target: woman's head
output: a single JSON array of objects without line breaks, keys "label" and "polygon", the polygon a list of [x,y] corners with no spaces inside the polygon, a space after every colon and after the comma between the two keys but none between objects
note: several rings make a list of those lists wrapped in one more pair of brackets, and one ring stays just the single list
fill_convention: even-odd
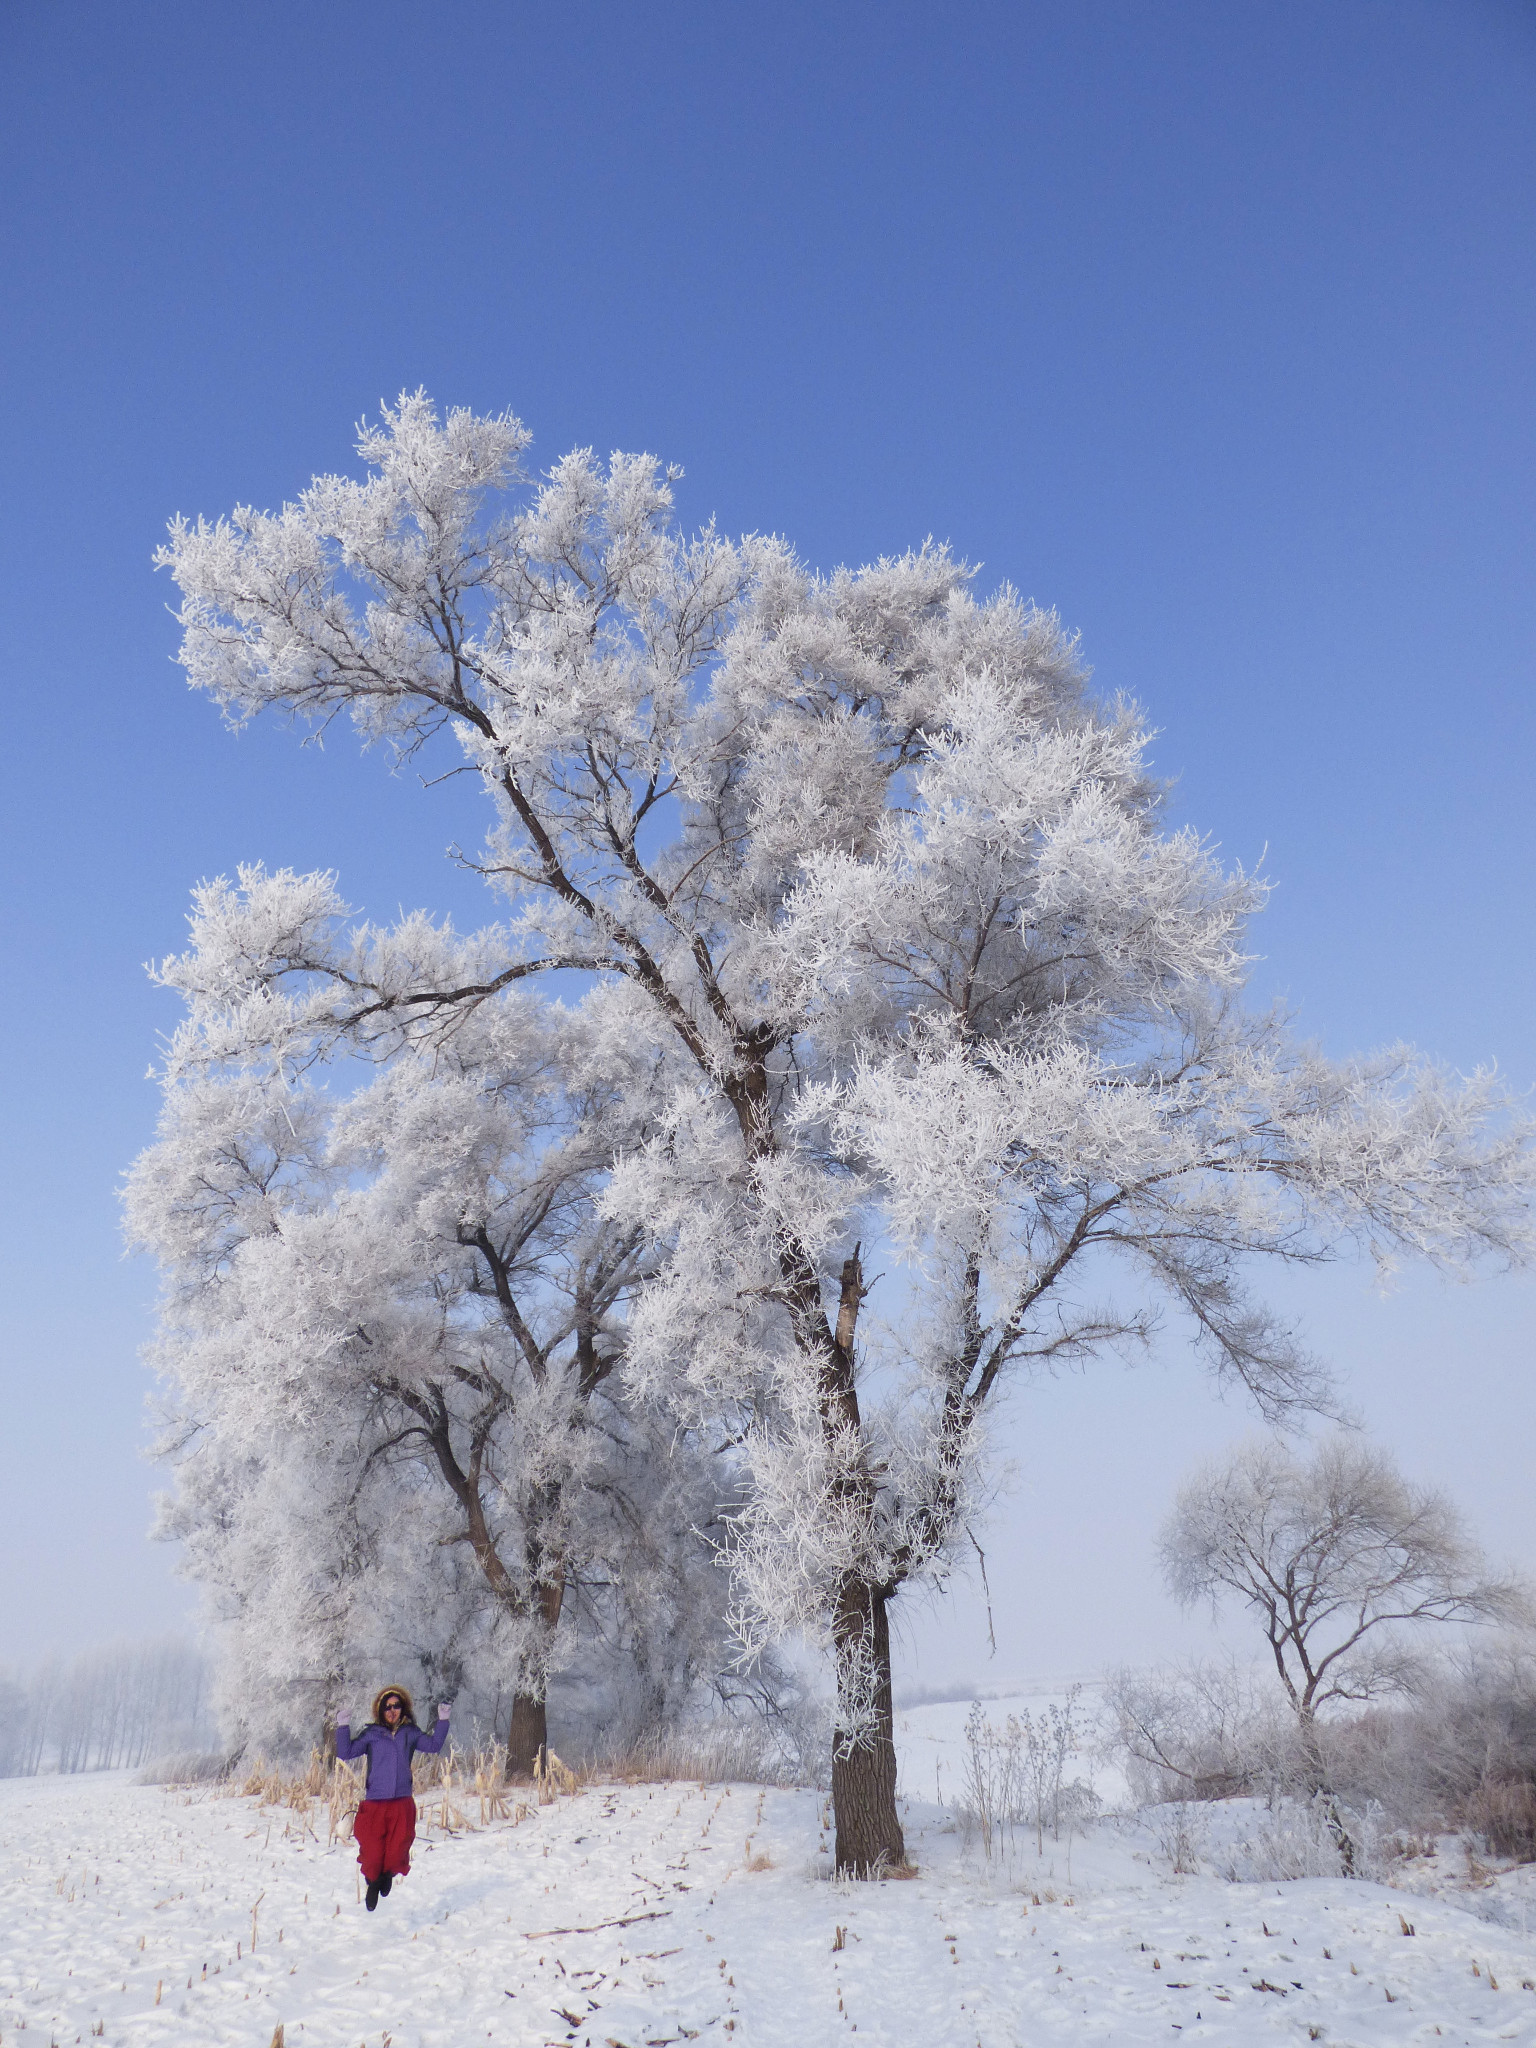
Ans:
[{"label": "woman's head", "polygon": [[381,1726],[392,1729],[407,1725],[416,1725],[410,1693],[403,1687],[398,1685],[385,1686],[376,1696],[373,1705],[373,1719]]}]

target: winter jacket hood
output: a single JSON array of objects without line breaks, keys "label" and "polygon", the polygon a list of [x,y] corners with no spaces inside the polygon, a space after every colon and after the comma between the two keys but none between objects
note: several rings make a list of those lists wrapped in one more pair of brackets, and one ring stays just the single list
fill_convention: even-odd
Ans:
[{"label": "winter jacket hood", "polygon": [[403,1704],[402,1724],[417,1725],[410,1693],[405,1687],[391,1683],[381,1688],[374,1698],[372,1705],[372,1724],[384,1726],[382,1708],[383,1700],[396,1696]]}]

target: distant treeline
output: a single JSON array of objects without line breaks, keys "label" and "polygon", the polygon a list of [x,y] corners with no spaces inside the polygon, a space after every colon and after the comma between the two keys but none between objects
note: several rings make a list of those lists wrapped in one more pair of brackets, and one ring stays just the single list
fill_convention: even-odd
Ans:
[{"label": "distant treeline", "polygon": [[0,1671],[0,1777],[30,1776],[42,1771],[74,1772],[141,1766],[171,1753],[210,1748],[218,1738],[210,1707],[209,1664],[197,1649],[178,1637],[115,1645],[65,1660],[50,1658],[28,1677]]}]

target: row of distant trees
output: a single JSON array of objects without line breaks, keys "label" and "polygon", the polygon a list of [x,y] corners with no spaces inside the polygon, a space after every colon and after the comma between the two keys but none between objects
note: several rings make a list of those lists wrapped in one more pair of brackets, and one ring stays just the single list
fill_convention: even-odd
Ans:
[{"label": "row of distant trees", "polygon": [[137,1768],[173,1754],[207,1748],[217,1739],[210,1703],[209,1667],[201,1651],[177,1637],[146,1642],[111,1645],[66,1660],[50,1658],[28,1677],[0,1673],[0,1776],[30,1776],[46,1769],[69,1773],[100,1769]]}]

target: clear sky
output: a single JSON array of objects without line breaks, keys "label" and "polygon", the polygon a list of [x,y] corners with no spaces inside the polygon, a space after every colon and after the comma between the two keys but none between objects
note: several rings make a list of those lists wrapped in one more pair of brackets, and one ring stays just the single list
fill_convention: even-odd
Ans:
[{"label": "clear sky", "polygon": [[[6,1105],[0,1227],[0,1665],[175,1621],[190,1599],[144,1534],[156,1475],[141,1457],[152,1275],[119,1255],[115,1179],[153,1130],[146,1066],[174,1011],[140,964],[179,945],[189,885],[242,859],[336,868],[354,905],[484,911],[442,849],[481,828],[465,781],[426,794],[338,733],[321,753],[279,727],[232,738],[171,664],[170,590],[148,563],[167,516],[273,503],[350,458],[351,423],[403,388],[524,416],[546,461],[573,444],[649,449],[684,465],[682,517],[781,531],[824,567],[940,536],[1077,627],[1101,688],[1147,704],[1178,815],[1275,880],[1256,979],[1335,1053],[1405,1037],[1463,1067],[1494,1058],[1521,1088],[1533,1084],[1533,342],[1536,338],[1536,11],[1527,0],[1061,0],[1061,4],[574,4],[58,5],[0,15],[0,213],[5,285],[0,516]],[[1203,1633],[1174,1619],[1151,1570],[1150,1539],[1185,1463],[1249,1426],[1176,1352],[1134,1375],[1112,1364],[1017,1399],[1004,1434],[1018,1476],[989,1537],[1001,1670],[1089,1670]],[[1410,1284],[1383,1304],[1356,1273],[1289,1286],[1364,1417],[1416,1473],[1448,1484],[1494,1549],[1536,1567],[1536,1286]],[[908,1667],[983,1672],[983,1628],[974,1598],[908,1625]]]}]

